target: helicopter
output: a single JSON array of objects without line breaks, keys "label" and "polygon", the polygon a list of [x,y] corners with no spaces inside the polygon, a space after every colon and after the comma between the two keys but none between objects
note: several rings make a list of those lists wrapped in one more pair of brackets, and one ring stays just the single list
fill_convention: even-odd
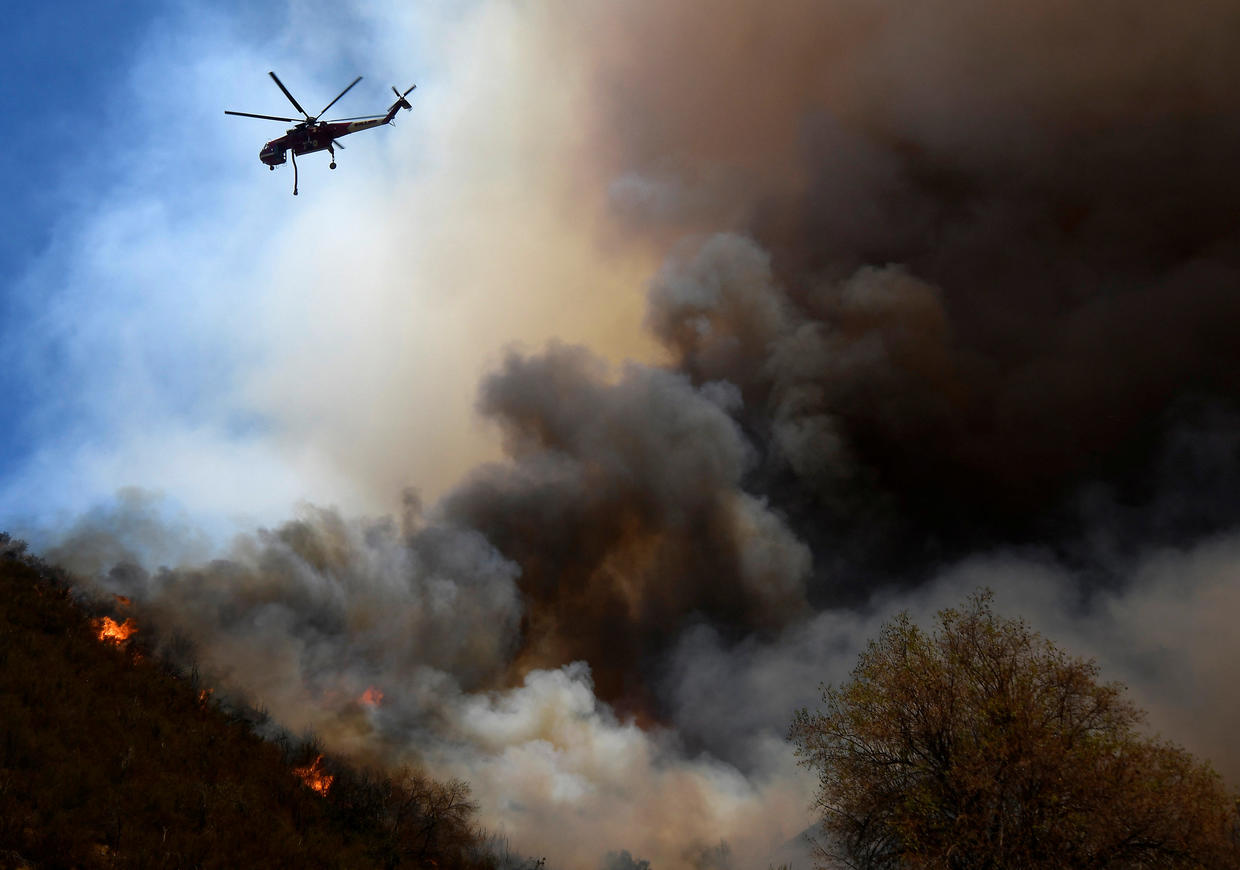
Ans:
[{"label": "helicopter", "polygon": [[412,108],[406,97],[416,88],[416,83],[402,93],[393,87],[397,99],[385,113],[326,121],[318,119],[362,79],[360,75],[315,116],[307,113],[272,70],[269,75],[295,108],[304,115],[304,120],[290,118],[226,110],[224,114],[295,123],[284,135],[266,143],[259,152],[260,160],[272,170],[287,162],[286,152],[291,154],[294,171],[294,184],[293,195],[298,195],[298,183],[296,156],[326,150],[331,155],[330,170],[337,168],[335,150],[345,148],[338,140],[343,136],[382,125],[392,123],[399,110]]}]

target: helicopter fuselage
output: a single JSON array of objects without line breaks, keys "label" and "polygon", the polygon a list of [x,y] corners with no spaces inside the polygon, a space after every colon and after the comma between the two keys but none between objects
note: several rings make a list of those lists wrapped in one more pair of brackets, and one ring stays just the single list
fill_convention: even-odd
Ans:
[{"label": "helicopter fuselage", "polygon": [[287,152],[291,151],[297,156],[331,149],[333,142],[346,135],[390,123],[395,112],[393,111],[383,118],[359,121],[330,123],[317,123],[313,125],[300,125],[291,129],[284,135],[266,143],[260,151],[259,157],[263,163],[274,168],[287,162]]}]

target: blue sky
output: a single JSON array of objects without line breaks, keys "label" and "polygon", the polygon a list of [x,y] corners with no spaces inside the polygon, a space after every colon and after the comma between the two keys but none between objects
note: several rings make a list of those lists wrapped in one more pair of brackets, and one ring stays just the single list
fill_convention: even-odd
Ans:
[{"label": "blue sky", "polygon": [[23,340],[22,320],[35,300],[23,293],[20,280],[34,259],[50,244],[57,218],[74,202],[73,183],[89,184],[90,174],[81,172],[84,144],[96,138],[90,149],[108,150],[117,146],[110,132],[114,97],[119,91],[159,4],[139,2],[103,7],[86,4],[21,3],[15,19],[18,25],[4,29],[6,67],[3,109],[13,131],[6,150],[9,164],[6,174],[9,205],[3,212],[4,227],[0,235],[0,266],[7,277],[0,295],[0,324],[5,366],[0,367],[0,393],[6,396],[6,421],[0,428],[0,452],[8,468],[30,455],[39,432],[32,430],[30,414],[38,398],[33,383],[16,369],[10,355]]},{"label": "blue sky", "polygon": [[[6,115],[20,120],[11,146],[10,207],[0,252],[7,277],[1,301],[0,387],[7,399],[4,425],[0,427],[1,482],[10,484],[3,507],[7,518],[43,517],[48,504],[69,512],[98,496],[72,469],[75,458],[92,451],[108,451],[126,437],[121,418],[194,420],[203,416],[202,402],[227,382],[239,356],[193,316],[206,313],[201,299],[178,299],[179,234],[194,234],[213,198],[205,183],[222,168],[224,155],[203,145],[219,140],[214,108],[201,99],[202,65],[262,43],[261,33],[279,33],[275,7],[258,14],[216,7],[209,13],[190,4],[137,3],[111,7],[28,4],[17,15],[18,26],[8,29]],[[258,38],[236,39],[245,30]]]},{"label": "blue sky", "polygon": [[13,131],[7,147],[10,206],[0,246],[7,275],[36,249],[49,241],[51,225],[65,192],[49,185],[66,182],[72,159],[66,159],[80,152],[82,140],[106,126],[114,109],[112,102],[161,4],[141,1],[124,4],[48,3],[21,2],[4,35],[5,80],[3,109]]},{"label": "blue sky", "polygon": [[[474,385],[510,341],[533,347],[552,338],[584,341],[617,359],[644,348],[640,318],[648,260],[600,251],[593,227],[597,202],[563,200],[571,185],[580,107],[570,68],[539,41],[538,22],[513,3],[310,2],[260,4],[134,3],[103,11],[94,6],[24,6],[8,30],[5,108],[19,130],[9,145],[9,197],[0,249],[6,280],[0,292],[0,392],[6,399],[0,434],[0,527],[37,539],[132,486],[156,493],[173,509],[220,533],[283,519],[301,498],[374,513],[392,509],[410,484],[434,497],[495,449],[495,435],[473,417]],[[224,108],[283,116],[292,109],[266,75],[273,68],[303,105],[315,112],[358,74],[366,77],[335,107],[343,116],[385,110],[392,85],[418,84],[413,107],[396,125],[351,137],[334,173],[315,154],[301,162],[301,196],[292,199],[290,166],[271,173],[256,158],[261,144],[284,131],[280,123],[224,116]]]}]

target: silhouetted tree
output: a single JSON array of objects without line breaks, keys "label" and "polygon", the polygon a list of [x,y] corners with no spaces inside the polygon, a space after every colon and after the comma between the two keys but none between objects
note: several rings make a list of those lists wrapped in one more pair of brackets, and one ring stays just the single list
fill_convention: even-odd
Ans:
[{"label": "silhouetted tree", "polygon": [[396,840],[401,857],[424,865],[433,858],[441,866],[463,866],[476,833],[470,824],[478,806],[470,799],[470,787],[465,781],[457,779],[441,782],[432,779],[419,772],[407,769],[398,773],[392,784],[392,790],[387,802],[389,830]]},{"label": "silhouetted tree", "polygon": [[789,732],[800,762],[821,777],[816,806],[823,814],[819,855],[858,868],[1240,868],[1236,802],[1210,767],[1174,745],[1141,736],[1136,729],[1144,714],[1122,697],[1123,686],[1099,683],[1096,663],[1069,656],[1019,622],[994,616],[989,591],[972,595],[964,609],[940,611],[937,631],[927,635],[904,613],[887,624],[862,655],[850,681],[840,688],[823,687],[824,711],[798,711]]}]

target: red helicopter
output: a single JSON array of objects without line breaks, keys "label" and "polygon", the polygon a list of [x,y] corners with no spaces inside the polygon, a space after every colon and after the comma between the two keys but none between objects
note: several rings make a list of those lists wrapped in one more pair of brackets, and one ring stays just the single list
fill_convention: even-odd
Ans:
[{"label": "red helicopter", "polygon": [[304,116],[305,120],[225,110],[225,114],[296,123],[295,127],[282,136],[266,143],[260,151],[260,160],[272,170],[287,162],[286,152],[293,154],[294,180],[293,196],[298,194],[296,156],[326,150],[331,154],[330,169],[336,169],[335,148],[345,149],[337,139],[359,131],[391,123],[400,109],[412,109],[406,98],[416,87],[416,83],[403,93],[392,87],[397,99],[385,114],[322,121],[318,119],[361,80],[360,75],[315,116],[307,113],[273,72],[268,73],[295,108]]}]

